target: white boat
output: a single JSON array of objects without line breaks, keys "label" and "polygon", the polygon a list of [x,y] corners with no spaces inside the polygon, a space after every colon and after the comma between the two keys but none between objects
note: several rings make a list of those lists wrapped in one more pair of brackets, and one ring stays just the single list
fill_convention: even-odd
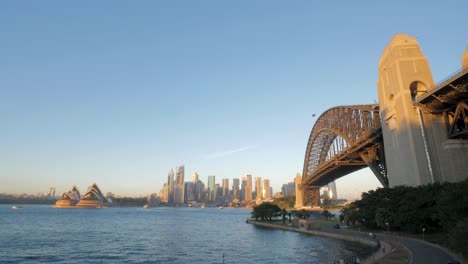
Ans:
[{"label": "white boat", "polygon": [[23,207],[16,205],[14,205],[10,208],[15,209],[20,209]]},{"label": "white boat", "polygon": [[219,209],[223,209],[225,207],[221,206],[220,205]]}]

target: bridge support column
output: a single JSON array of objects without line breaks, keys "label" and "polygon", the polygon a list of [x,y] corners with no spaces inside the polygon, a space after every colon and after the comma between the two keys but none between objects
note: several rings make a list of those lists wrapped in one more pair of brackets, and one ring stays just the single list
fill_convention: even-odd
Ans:
[{"label": "bridge support column", "polygon": [[296,197],[295,208],[299,209],[300,208],[304,207],[304,190],[301,185],[302,185],[302,179],[301,174],[297,173],[296,175],[295,182],[295,189]]}]

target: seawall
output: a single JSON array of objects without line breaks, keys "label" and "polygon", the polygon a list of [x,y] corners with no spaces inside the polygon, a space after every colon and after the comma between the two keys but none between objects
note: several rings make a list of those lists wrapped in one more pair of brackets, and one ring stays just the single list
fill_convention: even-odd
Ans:
[{"label": "seawall", "polygon": [[323,231],[315,230],[310,230],[297,228],[286,226],[273,224],[247,219],[246,223],[250,223],[255,225],[264,227],[269,228],[278,229],[296,232],[312,235],[330,238],[334,239],[338,239],[350,241],[359,243],[374,248],[380,247],[380,243],[379,240],[368,238],[350,235],[335,233]]}]

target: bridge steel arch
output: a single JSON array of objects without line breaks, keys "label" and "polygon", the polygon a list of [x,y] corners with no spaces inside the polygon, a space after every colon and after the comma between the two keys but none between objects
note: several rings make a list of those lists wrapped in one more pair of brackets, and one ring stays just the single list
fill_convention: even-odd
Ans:
[{"label": "bridge steel arch", "polygon": [[[298,203],[305,203],[318,204],[318,189],[326,184],[350,173],[366,167],[371,169],[383,186],[387,187],[388,183],[387,172],[386,168],[381,125],[378,105],[374,104],[370,105],[362,105],[340,106],[334,107],[324,112],[316,121],[310,135],[305,154],[302,181],[299,187],[301,190],[304,201]],[[296,208],[302,206],[296,204]]]}]

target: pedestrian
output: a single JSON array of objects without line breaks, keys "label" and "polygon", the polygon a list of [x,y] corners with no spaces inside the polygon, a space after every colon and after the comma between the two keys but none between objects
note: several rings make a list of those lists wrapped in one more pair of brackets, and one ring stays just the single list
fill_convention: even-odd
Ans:
[{"label": "pedestrian", "polygon": [[385,250],[385,246],[382,247],[383,254],[385,254],[386,248]]}]

